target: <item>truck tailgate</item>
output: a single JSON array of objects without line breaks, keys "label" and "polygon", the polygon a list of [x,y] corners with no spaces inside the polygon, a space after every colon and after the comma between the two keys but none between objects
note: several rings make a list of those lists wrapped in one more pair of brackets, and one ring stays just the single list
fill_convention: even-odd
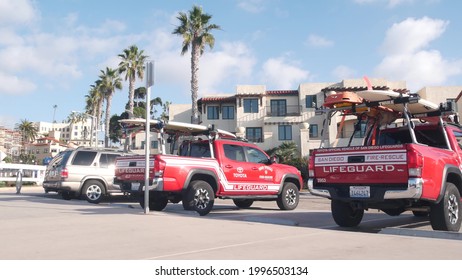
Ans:
[{"label": "truck tailgate", "polygon": [[319,149],[314,151],[314,165],[315,183],[320,184],[357,184],[359,185],[368,184],[406,183],[408,179],[407,156],[405,145],[394,145],[392,146],[364,146],[340,148]]}]

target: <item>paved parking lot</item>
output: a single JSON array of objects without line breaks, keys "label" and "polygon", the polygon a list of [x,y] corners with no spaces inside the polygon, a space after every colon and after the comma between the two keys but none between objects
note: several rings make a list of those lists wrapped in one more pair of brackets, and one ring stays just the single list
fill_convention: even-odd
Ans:
[{"label": "paved parking lot", "polygon": [[3,244],[0,253],[0,259],[69,259],[73,260],[98,259],[174,260],[229,259],[295,259],[371,259],[375,260],[392,259],[462,259],[462,233],[432,232],[428,219],[414,217],[408,213],[395,218],[376,212],[367,212],[360,227],[350,230],[337,227],[330,215],[329,201],[306,194],[302,195],[299,207],[293,211],[280,211],[274,202],[256,202],[251,209],[242,210],[234,206],[231,201],[217,199],[215,208],[209,215],[202,217],[191,211],[184,211],[181,205],[169,204],[164,211],[145,214],[137,203],[121,196],[111,198],[96,206],[83,200],[64,201],[55,193],[44,194],[41,187],[23,187],[21,195],[16,194],[14,188],[0,188],[0,236]]}]

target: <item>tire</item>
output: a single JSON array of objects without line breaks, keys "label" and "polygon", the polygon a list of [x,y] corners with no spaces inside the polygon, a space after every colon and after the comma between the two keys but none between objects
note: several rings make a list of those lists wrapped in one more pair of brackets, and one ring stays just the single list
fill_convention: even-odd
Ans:
[{"label": "tire", "polygon": [[70,200],[74,197],[73,193],[65,191],[61,193],[62,198],[65,200]]},{"label": "tire", "polygon": [[391,216],[399,216],[401,214],[406,210],[402,208],[393,208],[391,209],[382,209],[383,212]]},{"label": "tire", "polygon": [[194,210],[192,206],[190,206],[188,200],[187,195],[185,195],[182,200],[182,205],[184,210],[189,211],[190,211]]},{"label": "tire", "polygon": [[278,206],[281,210],[291,210],[295,209],[298,205],[299,201],[299,191],[297,187],[294,183],[289,182],[285,182],[287,183],[284,183],[282,191],[279,195],[276,201]]},{"label": "tire", "polygon": [[209,183],[201,180],[197,180],[192,182],[191,183],[188,190],[186,202],[186,205],[196,212],[201,216],[207,215],[211,210],[213,208],[215,195],[213,190]]},{"label": "tire", "polygon": [[245,209],[251,207],[252,203],[253,205],[254,200],[250,199],[233,199],[234,204],[238,207],[241,208]]},{"label": "tire", "polygon": [[103,184],[99,181],[95,180],[88,180],[84,185],[82,192],[83,197],[89,202],[91,203],[98,204],[103,198],[105,194],[105,188]]},{"label": "tire", "polygon": [[364,209],[354,209],[350,203],[345,202],[337,200],[331,200],[331,210],[334,221],[341,227],[355,227],[359,225],[363,217],[364,213]]},{"label": "tire", "polygon": [[446,187],[443,198],[440,202],[431,206],[430,217],[431,226],[435,230],[458,232],[461,226],[461,200],[460,194],[457,188],[453,183],[447,182]]},{"label": "tire", "polygon": [[[161,195],[154,192],[150,192],[149,195],[149,209],[155,211],[162,211],[167,206],[168,202],[168,201],[167,197]],[[144,193],[139,195],[139,203],[142,209],[144,209]]]}]

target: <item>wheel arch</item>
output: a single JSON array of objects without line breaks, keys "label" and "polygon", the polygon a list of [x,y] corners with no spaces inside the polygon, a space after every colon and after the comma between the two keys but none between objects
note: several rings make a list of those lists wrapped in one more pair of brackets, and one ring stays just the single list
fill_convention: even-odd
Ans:
[{"label": "wheel arch", "polygon": [[105,195],[106,193],[107,195],[108,187],[107,189],[107,184],[103,178],[97,177],[87,177],[82,180],[80,188],[80,193],[82,196],[85,184],[89,181],[97,181],[101,183],[103,187]]},{"label": "wheel arch", "polygon": [[458,190],[461,195],[462,193],[462,173],[460,169],[456,166],[452,165],[445,166],[443,178],[441,184],[440,192],[436,201],[436,203],[438,203],[443,199],[445,191],[446,191],[446,182],[450,182],[454,184]]},{"label": "wheel arch", "polygon": [[192,181],[200,180],[205,181],[210,184],[210,185],[214,191],[214,193],[217,193],[218,189],[218,180],[217,176],[213,171],[207,170],[192,170],[188,175],[183,186],[183,191],[186,191]]},{"label": "wheel arch", "polygon": [[292,174],[287,174],[285,175],[284,175],[281,181],[281,186],[279,192],[280,194],[282,191],[283,187],[286,182],[290,182],[295,184],[300,192],[302,188],[302,182],[300,182],[300,181],[296,175]]}]

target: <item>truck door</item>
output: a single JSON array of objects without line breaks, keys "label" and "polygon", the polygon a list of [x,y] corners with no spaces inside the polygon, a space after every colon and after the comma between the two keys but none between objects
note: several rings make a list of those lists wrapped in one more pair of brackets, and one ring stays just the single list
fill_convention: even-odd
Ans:
[{"label": "truck door", "polygon": [[273,176],[273,172],[272,168],[264,163],[268,161],[268,157],[262,152],[255,148],[230,144],[225,144],[223,147],[226,159],[222,164],[224,172],[230,186],[226,189],[235,195],[263,194],[268,192],[268,186],[266,183],[271,183]]}]

